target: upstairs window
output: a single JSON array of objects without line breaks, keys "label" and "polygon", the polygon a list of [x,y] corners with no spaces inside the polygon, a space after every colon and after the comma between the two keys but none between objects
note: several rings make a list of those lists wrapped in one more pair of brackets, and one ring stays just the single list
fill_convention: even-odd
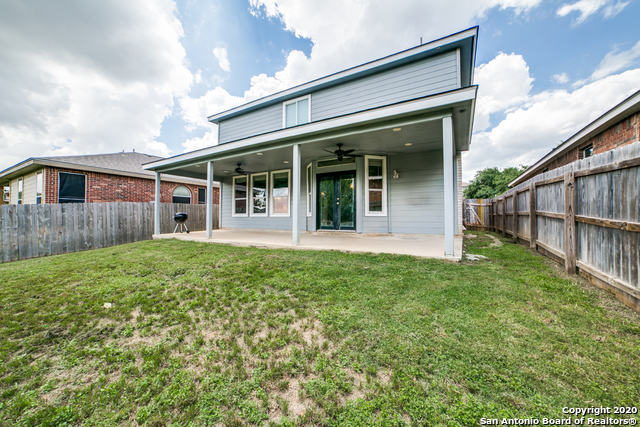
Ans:
[{"label": "upstairs window", "polygon": [[36,175],[36,204],[41,204],[42,202],[43,182],[43,173],[39,171]]},{"label": "upstairs window", "polygon": [[387,184],[386,173],[386,157],[380,156],[365,156],[365,174],[366,172],[365,183],[366,187],[365,196],[366,216],[386,216],[387,206],[387,192],[386,188]]},{"label": "upstairs window", "polygon": [[191,202],[191,194],[190,190],[186,187],[182,186],[179,186],[174,189],[172,199],[172,203],[179,203],[190,204]]},{"label": "upstairs window", "polygon": [[59,172],[59,186],[58,203],[85,203],[86,176],[84,174],[80,174],[63,172]]},{"label": "upstairs window", "polygon": [[311,97],[307,96],[283,103],[283,128],[291,127],[304,124],[309,123],[310,119],[310,109]]}]

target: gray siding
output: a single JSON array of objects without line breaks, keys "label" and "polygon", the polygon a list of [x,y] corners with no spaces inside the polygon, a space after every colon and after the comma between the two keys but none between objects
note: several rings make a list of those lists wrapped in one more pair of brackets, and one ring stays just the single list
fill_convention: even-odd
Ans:
[{"label": "gray siding", "polygon": [[220,122],[219,127],[219,143],[224,143],[244,138],[269,132],[282,129],[282,123],[283,119],[282,112],[282,104],[278,103],[247,114],[242,115]]},{"label": "gray siding", "polygon": [[443,92],[457,88],[457,61],[455,52],[449,52],[442,55],[413,63],[312,93],[311,112],[312,121],[316,121],[352,113]]},{"label": "gray siding", "polygon": [[443,167],[443,155],[441,150],[416,154],[389,157],[390,171],[397,170],[400,175],[399,179],[389,179],[391,215],[390,232],[395,233],[444,234],[444,190]]},{"label": "gray siding", "polygon": [[[418,61],[311,93],[311,121],[317,121],[414,99],[458,88],[458,68],[456,52],[452,51],[433,57]],[[224,143],[282,129],[282,102],[249,113],[219,122],[219,142]]]}]

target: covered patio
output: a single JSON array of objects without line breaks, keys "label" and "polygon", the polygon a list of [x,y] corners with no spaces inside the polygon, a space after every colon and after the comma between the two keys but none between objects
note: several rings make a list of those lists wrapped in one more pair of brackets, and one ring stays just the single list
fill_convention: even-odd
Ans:
[{"label": "covered patio", "polygon": [[398,254],[429,258],[445,259],[455,261],[460,261],[462,254],[463,235],[454,236],[455,256],[445,256],[445,235],[407,234],[384,234],[336,232],[319,231],[315,232],[301,232],[299,245],[293,245],[291,241],[291,231],[285,230],[227,229],[211,230],[211,238],[207,238],[207,231],[197,231],[189,233],[162,234],[154,235],[153,239],[173,239],[240,246],[281,249],[320,250],[336,250],[344,252],[367,253],[381,253]]}]

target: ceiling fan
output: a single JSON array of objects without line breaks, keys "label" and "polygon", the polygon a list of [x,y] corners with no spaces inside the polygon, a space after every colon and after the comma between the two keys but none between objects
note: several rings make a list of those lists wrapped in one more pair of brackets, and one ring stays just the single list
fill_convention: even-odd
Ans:
[{"label": "ceiling fan", "polygon": [[241,175],[245,175],[245,174],[249,173],[249,172],[241,168],[241,163],[237,163],[237,168],[235,168],[235,172]]},{"label": "ceiling fan", "polygon": [[338,143],[337,146],[338,146],[338,150],[332,151],[328,151],[330,150],[322,149],[325,151],[336,155],[338,160],[339,161],[343,161],[344,157],[362,157],[362,155],[358,154],[350,154],[355,151],[357,149],[342,150],[343,143]]}]

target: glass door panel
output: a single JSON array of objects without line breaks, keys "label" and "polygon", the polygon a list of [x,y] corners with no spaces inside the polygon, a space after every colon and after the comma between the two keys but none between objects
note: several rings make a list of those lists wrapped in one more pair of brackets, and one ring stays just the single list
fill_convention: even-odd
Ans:
[{"label": "glass door panel", "polygon": [[354,175],[344,175],[340,176],[339,183],[340,191],[338,204],[339,203],[340,220],[339,229],[355,229],[355,218],[354,193]]},{"label": "glass door panel", "polygon": [[319,216],[320,228],[329,229],[334,229],[334,176],[325,176],[320,178],[319,183],[319,211],[320,209]]}]

